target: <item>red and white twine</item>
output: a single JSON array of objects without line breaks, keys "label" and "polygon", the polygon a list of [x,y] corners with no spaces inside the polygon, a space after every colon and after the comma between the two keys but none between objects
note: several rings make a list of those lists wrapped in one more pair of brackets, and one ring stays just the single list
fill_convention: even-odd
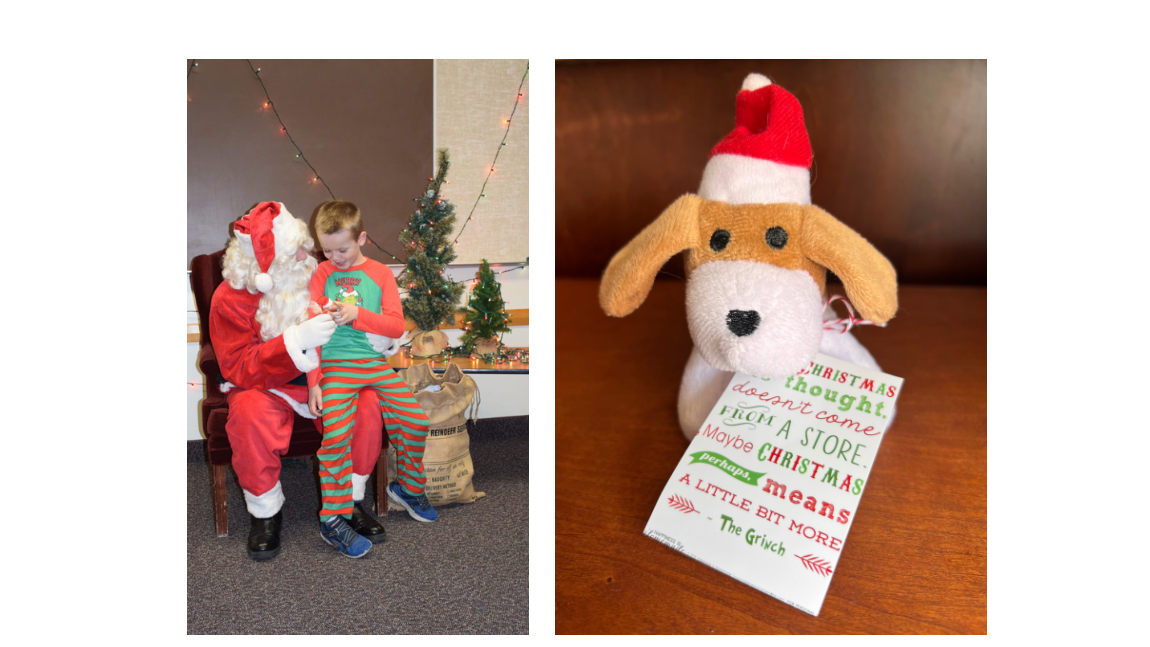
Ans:
[{"label": "red and white twine", "polygon": [[872,325],[880,327],[885,327],[886,323],[878,324],[867,319],[856,318],[854,310],[852,306],[845,296],[836,295],[829,298],[823,309],[828,308],[832,302],[841,301],[846,306],[848,317],[832,320],[827,320],[823,322],[823,329],[845,333],[855,326],[866,325]]}]

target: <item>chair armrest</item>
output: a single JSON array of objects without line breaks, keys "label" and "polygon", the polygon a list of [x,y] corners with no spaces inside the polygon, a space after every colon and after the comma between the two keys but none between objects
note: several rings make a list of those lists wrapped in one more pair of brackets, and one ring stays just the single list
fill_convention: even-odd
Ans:
[{"label": "chair armrest", "polygon": [[218,387],[216,376],[220,375],[220,363],[215,360],[215,350],[209,342],[206,344],[200,344],[200,372],[204,374],[205,380],[211,380],[214,385]]}]

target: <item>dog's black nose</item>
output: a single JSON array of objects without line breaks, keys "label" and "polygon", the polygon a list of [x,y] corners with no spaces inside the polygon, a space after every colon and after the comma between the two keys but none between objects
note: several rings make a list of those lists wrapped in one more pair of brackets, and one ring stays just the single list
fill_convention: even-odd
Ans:
[{"label": "dog's black nose", "polygon": [[757,328],[760,322],[760,316],[756,311],[736,310],[730,310],[726,319],[728,329],[737,336],[741,337],[752,334]]}]

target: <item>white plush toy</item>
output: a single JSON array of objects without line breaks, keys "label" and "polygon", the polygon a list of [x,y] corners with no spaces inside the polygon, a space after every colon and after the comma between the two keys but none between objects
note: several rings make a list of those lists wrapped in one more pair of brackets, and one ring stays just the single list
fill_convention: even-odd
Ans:
[{"label": "white plush toy", "polygon": [[869,242],[810,201],[810,170],[813,156],[798,99],[760,74],[750,74],[736,98],[736,128],[712,149],[698,192],[680,197],[611,260],[600,287],[600,303],[607,315],[623,317],[640,306],[651,289],[657,271],[672,255],[686,250],[688,326],[694,345],[680,385],[678,412],[683,434],[692,439],[735,371],[766,377],[786,377],[808,367],[818,351],[870,368],[879,369],[869,352],[841,327],[824,330],[824,320],[838,318],[830,308],[825,287],[827,268],[842,279],[849,299],[869,323],[885,324],[897,311],[897,283],[894,267]]}]

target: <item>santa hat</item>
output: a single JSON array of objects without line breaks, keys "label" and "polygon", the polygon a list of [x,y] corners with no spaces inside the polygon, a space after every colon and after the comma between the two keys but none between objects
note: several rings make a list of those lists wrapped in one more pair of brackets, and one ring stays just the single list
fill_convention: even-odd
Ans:
[{"label": "santa hat", "polygon": [[704,199],[721,201],[733,204],[756,203],[788,203],[810,204],[810,172],[813,156],[800,105],[795,97],[760,74],[749,74],[736,98],[736,128],[712,149],[698,192]]},{"label": "santa hat", "polygon": [[292,241],[295,219],[280,202],[261,202],[234,224],[234,233],[244,252],[256,260],[262,272],[256,278],[256,288],[261,292],[269,292],[274,286],[274,282],[267,272],[276,256],[286,251],[284,245]]}]

